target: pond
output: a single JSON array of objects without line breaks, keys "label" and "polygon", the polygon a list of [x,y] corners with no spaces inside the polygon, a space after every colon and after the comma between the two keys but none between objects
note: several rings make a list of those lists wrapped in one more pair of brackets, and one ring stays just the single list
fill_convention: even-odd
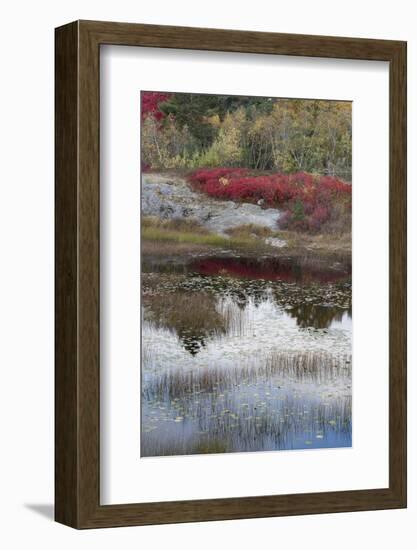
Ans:
[{"label": "pond", "polygon": [[339,259],[327,260],[315,257],[296,258],[261,258],[219,254],[185,259],[144,258],[142,267],[141,457],[211,453],[347,447],[352,445],[351,409],[351,268]]}]

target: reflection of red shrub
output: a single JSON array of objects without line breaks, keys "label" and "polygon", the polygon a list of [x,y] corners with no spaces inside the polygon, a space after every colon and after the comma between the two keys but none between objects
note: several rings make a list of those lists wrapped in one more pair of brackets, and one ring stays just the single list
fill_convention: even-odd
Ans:
[{"label": "reflection of red shrub", "polygon": [[302,172],[289,175],[282,174],[258,175],[252,175],[248,169],[216,168],[195,171],[189,178],[194,187],[210,196],[220,199],[255,203],[261,201],[265,207],[274,207],[284,209],[284,214],[280,220],[280,226],[284,228],[315,232],[321,230],[325,224],[331,222],[335,211],[338,216],[350,215],[351,205],[351,185],[347,184],[336,178],[328,176],[315,176]]},{"label": "reflection of red shrub", "polygon": [[206,276],[222,275],[226,274],[231,277],[255,280],[260,279],[272,281],[279,280],[290,282],[298,282],[309,283],[314,282],[325,283],[343,281],[349,277],[349,272],[344,269],[339,271],[337,270],[326,268],[320,265],[312,265],[306,264],[301,267],[295,260],[271,258],[261,260],[242,258],[208,258],[194,261],[190,266],[190,270]]}]

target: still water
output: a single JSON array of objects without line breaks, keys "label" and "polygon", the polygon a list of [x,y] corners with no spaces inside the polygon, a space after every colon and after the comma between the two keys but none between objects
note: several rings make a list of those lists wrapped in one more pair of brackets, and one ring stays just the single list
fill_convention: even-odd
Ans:
[{"label": "still water", "polygon": [[142,339],[141,456],[161,456],[206,453],[285,450],[351,446],[351,300],[350,267],[336,262],[324,264],[320,261],[220,257],[191,259],[182,263],[148,259],[142,266]]}]

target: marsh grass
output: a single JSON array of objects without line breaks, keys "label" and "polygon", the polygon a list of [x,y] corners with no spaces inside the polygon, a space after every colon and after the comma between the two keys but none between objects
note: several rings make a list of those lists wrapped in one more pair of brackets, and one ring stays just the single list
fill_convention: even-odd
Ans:
[{"label": "marsh grass", "polygon": [[268,227],[255,224],[244,224],[230,229],[226,230],[226,233],[232,237],[237,238],[251,238],[255,237],[260,238],[266,238],[275,235],[275,232]]},{"label": "marsh grass", "polygon": [[[273,231],[267,227],[260,226],[255,224],[247,224],[226,230],[226,236],[210,232],[195,220],[188,218],[176,218],[165,220],[152,216],[143,216],[141,222],[142,254],[158,256],[171,255],[184,255],[222,248],[226,250],[244,250],[248,256],[263,254],[272,256],[294,258],[306,265],[329,263],[336,261],[347,263],[351,261],[352,238],[351,233],[345,233],[338,235],[321,234],[317,235],[281,230]],[[287,242],[287,246],[281,249],[269,245],[264,242],[270,236]]]},{"label": "marsh grass", "polygon": [[196,233],[192,232],[167,229],[163,227],[144,227],[142,230],[142,238],[145,240],[191,244],[214,246],[226,246],[230,245],[230,240],[219,235],[213,234]]},{"label": "marsh grass", "polygon": [[229,299],[222,299],[218,301],[217,307],[224,320],[227,334],[241,337],[247,335],[252,329],[251,322],[248,309],[237,306],[234,302]]},{"label": "marsh grass", "polygon": [[213,233],[210,232],[196,221],[189,218],[176,218],[165,220],[152,216],[142,217],[141,224],[141,235],[143,241],[148,241],[180,244],[199,245],[211,247],[236,248],[252,248],[261,246],[267,249],[272,248],[260,242],[246,231],[238,232],[230,237]]},{"label": "marsh grass", "polygon": [[341,446],[351,446],[351,379],[350,356],[336,358],[324,353],[288,354],[276,352],[255,364],[229,368],[219,368],[214,365],[208,368],[185,372],[180,369],[162,373],[155,371],[146,379],[142,391],[142,456],[162,456],[188,454],[198,454]]},{"label": "marsh grass", "polygon": [[[289,396],[280,402],[281,408],[276,412],[266,410],[254,415],[252,410],[235,418],[235,413],[224,414],[213,406],[210,410],[211,414],[207,415],[200,413],[200,419],[196,420],[193,416],[187,417],[183,426],[168,421],[164,430],[157,425],[164,424],[164,420],[153,422],[142,436],[142,456],[164,456],[198,454],[210,454],[234,452],[254,452],[287,449],[296,449],[344,447],[351,447],[351,401],[344,399],[336,399],[330,403],[310,402],[301,404],[295,399]],[[196,421],[197,425],[195,430],[189,429]]]},{"label": "marsh grass", "polygon": [[328,257],[337,256],[347,261],[350,261],[352,248],[352,235],[350,230],[321,234],[315,234],[299,232],[287,230],[281,230],[276,232],[276,236],[287,242],[287,250],[290,254],[302,257],[304,254],[312,258],[314,254],[318,260]]},{"label": "marsh grass", "polygon": [[147,239],[143,238],[141,244],[141,252],[143,257],[155,257],[165,259],[168,257],[192,257],[197,254],[206,253],[213,250],[213,248],[201,243],[180,242],[178,241],[168,240],[164,241]]},{"label": "marsh grass", "polygon": [[[215,392],[220,389],[227,390],[241,386],[253,385],[266,380],[287,379],[297,380],[298,382],[320,384],[344,378],[348,380],[351,375],[351,356],[336,357],[328,353],[320,352],[291,353],[275,352],[258,357],[252,364],[244,364],[234,367],[223,368],[215,365],[203,369],[184,371],[177,369],[162,372],[151,377],[144,388],[145,395],[147,399],[179,398],[197,392]],[[145,370],[147,365],[143,356]]]},{"label": "marsh grass", "polygon": [[[213,233],[191,218],[182,218],[162,219],[155,216],[143,216],[141,220],[142,253],[158,255],[169,254],[183,254],[189,252],[196,252],[210,248],[222,248],[230,250],[245,250],[250,254],[261,253],[292,257],[311,262],[315,260],[319,262],[341,259],[345,262],[351,259],[352,237],[350,232],[327,234],[312,234],[280,230],[274,231],[269,228],[254,224],[245,224],[226,230],[225,235]],[[267,237],[275,237],[286,242],[287,246],[281,249],[276,248],[265,243]]]}]

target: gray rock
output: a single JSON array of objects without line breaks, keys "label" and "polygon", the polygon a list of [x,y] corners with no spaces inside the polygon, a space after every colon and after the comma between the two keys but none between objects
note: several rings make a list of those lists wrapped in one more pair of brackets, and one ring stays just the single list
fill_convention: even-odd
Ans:
[{"label": "gray rock", "polygon": [[142,197],[141,206],[143,214],[157,216],[167,219],[182,217],[194,219],[214,233],[223,234],[227,230],[244,224],[255,224],[274,230],[278,229],[277,222],[281,215],[279,209],[262,209],[258,204],[239,203],[214,199],[192,190],[184,179],[168,177],[157,174],[143,174],[142,179]]},{"label": "gray rock", "polygon": [[265,243],[268,245],[278,248],[282,248],[287,246],[287,242],[284,240],[277,238],[270,237],[266,239],[265,238]]}]

